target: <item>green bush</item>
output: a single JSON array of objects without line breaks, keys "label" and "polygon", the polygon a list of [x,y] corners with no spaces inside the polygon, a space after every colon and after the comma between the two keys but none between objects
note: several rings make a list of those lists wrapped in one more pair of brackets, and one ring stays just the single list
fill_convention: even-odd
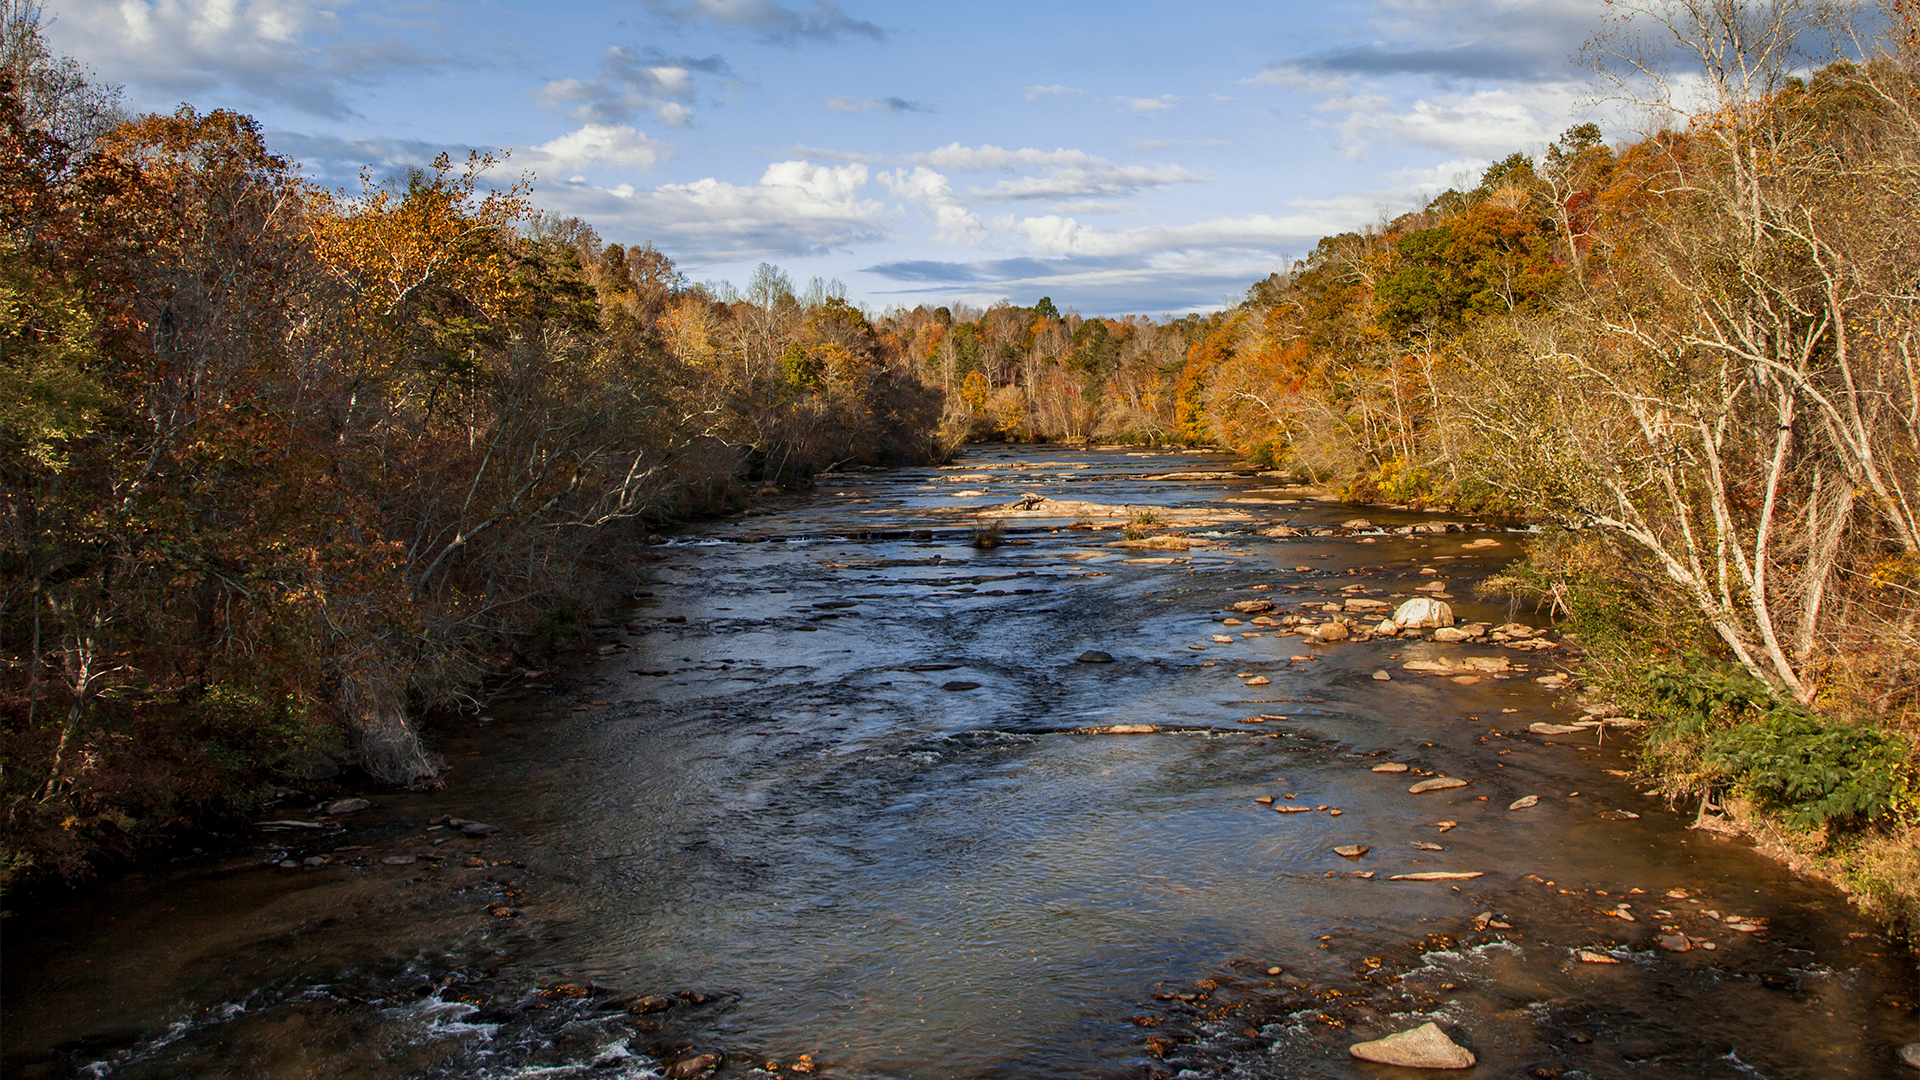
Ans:
[{"label": "green bush", "polygon": [[1789,824],[1799,828],[1864,825],[1913,812],[1917,807],[1911,747],[1896,734],[1826,718],[1795,702],[1782,702],[1769,686],[1741,668],[1706,664],[1697,655],[1684,663],[1655,667],[1645,681],[1655,701],[1671,720],[1655,742],[1695,741],[1705,778],[1728,784],[1779,811]]},{"label": "green bush", "polygon": [[1841,724],[1795,708],[1777,708],[1760,720],[1716,732],[1708,741],[1706,762],[1736,778],[1736,785],[1781,811],[1790,824],[1806,829],[1833,824],[1871,823],[1912,808],[1915,794],[1909,751],[1903,739],[1886,732]]}]

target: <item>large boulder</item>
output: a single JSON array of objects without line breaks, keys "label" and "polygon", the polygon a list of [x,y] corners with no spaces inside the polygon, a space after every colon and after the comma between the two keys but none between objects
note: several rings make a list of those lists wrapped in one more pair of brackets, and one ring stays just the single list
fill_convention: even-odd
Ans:
[{"label": "large boulder", "polygon": [[1455,621],[1450,605],[1443,601],[1422,597],[1407,600],[1397,608],[1393,616],[1393,622],[1399,628],[1424,628],[1452,626]]},{"label": "large boulder", "polygon": [[1419,1027],[1375,1040],[1353,1044],[1350,1048],[1351,1055],[1358,1059],[1410,1068],[1441,1069],[1463,1069],[1473,1067],[1477,1061],[1471,1052],[1455,1043],[1434,1023],[1430,1022]]}]

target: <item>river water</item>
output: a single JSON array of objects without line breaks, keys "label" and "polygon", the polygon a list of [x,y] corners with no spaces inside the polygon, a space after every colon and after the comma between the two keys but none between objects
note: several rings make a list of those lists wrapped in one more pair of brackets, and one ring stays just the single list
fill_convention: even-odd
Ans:
[{"label": "river water", "polygon": [[[686,530],[658,547],[632,613],[600,633],[600,652],[522,679],[432,734],[451,767],[442,791],[370,792],[371,809],[329,817],[301,793],[264,816],[324,825],[256,830],[5,924],[5,1072],[11,1077],[646,1077],[716,1052],[722,1076],[949,1077],[1391,1077],[1400,1071],[1351,1060],[1348,1045],[1433,1020],[1480,1057],[1479,1076],[1672,1077],[1898,1076],[1892,1047],[1920,1037],[1912,964],[1833,889],[1804,880],[1634,788],[1619,732],[1533,733],[1529,725],[1579,719],[1580,692],[1541,685],[1567,652],[1389,637],[1317,645],[1227,607],[1271,599],[1275,618],[1346,597],[1398,602],[1437,584],[1463,621],[1546,623],[1540,614],[1475,600],[1471,584],[1521,553],[1526,534],[1500,528],[1397,534],[1436,515],[1326,503],[1212,455],[986,447],[948,468],[848,474],[749,516]],[[1123,516],[1148,511],[1197,541],[1186,551],[1114,548]],[[1001,547],[969,546],[975,515],[1031,493],[1054,500],[1007,519]],[[1408,661],[1505,658],[1508,670],[1462,680],[1406,670]],[[1338,525],[1362,512],[1377,528],[1279,539],[1262,528]],[[448,815],[501,827],[484,838],[438,824]],[[1426,775],[1462,777],[1466,787],[1411,795]],[[1432,870],[1483,875],[1439,882],[1391,879]]]}]

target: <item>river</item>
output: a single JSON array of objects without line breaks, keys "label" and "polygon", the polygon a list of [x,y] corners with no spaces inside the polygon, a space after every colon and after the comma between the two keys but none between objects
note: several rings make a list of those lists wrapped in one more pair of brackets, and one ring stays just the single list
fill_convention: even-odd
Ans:
[{"label": "river", "polygon": [[[952,467],[843,474],[746,516],[683,530],[656,547],[632,610],[570,664],[523,678],[431,734],[450,767],[436,792],[359,791],[373,806],[335,817],[301,792],[261,816],[304,824],[255,829],[5,922],[5,1071],[9,1077],[646,1077],[722,1054],[719,1074],[867,1077],[1411,1076],[1350,1059],[1348,1045],[1432,1020],[1480,1057],[1479,1076],[1770,1077],[1897,1076],[1891,1048],[1920,1032],[1911,959],[1826,885],[1808,881],[1635,788],[1621,731],[1533,732],[1583,718],[1581,691],[1543,685],[1568,651],[1389,637],[1321,644],[1267,623],[1333,602],[1444,594],[1461,620],[1547,626],[1542,614],[1476,598],[1471,585],[1521,553],[1527,534],[1433,514],[1340,505],[1207,454],[981,447]],[[969,545],[979,515],[1031,493],[1049,500],[1005,517],[999,547]],[[1128,516],[1147,534],[1174,526],[1194,542],[1187,550],[1113,547]],[[1452,677],[1403,666],[1470,657],[1498,670]],[[1465,787],[1410,794],[1429,776],[1461,777]],[[1392,880],[1423,872],[1480,873],[1460,880]],[[1311,536],[1363,514],[1370,526]]]}]

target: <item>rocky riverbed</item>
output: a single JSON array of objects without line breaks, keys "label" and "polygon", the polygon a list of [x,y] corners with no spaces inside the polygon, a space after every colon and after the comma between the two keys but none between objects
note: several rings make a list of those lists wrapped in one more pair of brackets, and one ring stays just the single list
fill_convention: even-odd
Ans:
[{"label": "rocky riverbed", "polygon": [[241,833],[5,925],[5,1071],[10,1077],[1061,1076],[1392,1077],[1380,1054],[1470,1055],[1485,1076],[1786,1077],[1899,1075],[1898,1050],[1920,1026],[1910,961],[1828,887],[1801,879],[1633,787],[1624,753],[1631,727],[1567,675],[1571,646],[1541,614],[1476,599],[1472,585],[1520,554],[1528,536],[1501,523],[1335,503],[1212,455],[982,448],[954,467],[825,477],[817,489],[646,549],[652,580],[589,649],[548,670],[521,672],[431,734],[450,766],[442,791],[291,791]]}]

